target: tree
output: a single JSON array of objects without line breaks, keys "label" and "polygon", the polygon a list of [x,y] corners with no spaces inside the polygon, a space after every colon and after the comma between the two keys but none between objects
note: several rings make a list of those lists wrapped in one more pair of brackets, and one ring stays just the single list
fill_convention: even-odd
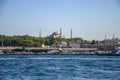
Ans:
[{"label": "tree", "polygon": [[72,41],[75,42],[81,42],[84,40],[81,38],[71,38],[73,39],[69,38],[60,38],[46,37],[45,38],[33,37],[28,35],[18,36],[20,35],[16,36],[17,35],[13,36],[10,36],[0,35],[0,43],[1,45],[0,46],[2,46],[2,40],[4,40],[4,46],[17,46],[32,47],[41,47],[42,44],[48,45],[57,44],[61,43],[61,41],[67,42],[68,43]]},{"label": "tree", "polygon": [[91,44],[95,44],[97,42],[94,40],[92,40]]}]

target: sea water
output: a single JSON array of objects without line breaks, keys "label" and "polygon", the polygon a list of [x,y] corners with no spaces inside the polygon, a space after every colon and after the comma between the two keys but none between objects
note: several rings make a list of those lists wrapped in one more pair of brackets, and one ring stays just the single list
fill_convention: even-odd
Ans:
[{"label": "sea water", "polygon": [[106,56],[88,55],[0,55],[0,80],[120,80],[120,56]]}]

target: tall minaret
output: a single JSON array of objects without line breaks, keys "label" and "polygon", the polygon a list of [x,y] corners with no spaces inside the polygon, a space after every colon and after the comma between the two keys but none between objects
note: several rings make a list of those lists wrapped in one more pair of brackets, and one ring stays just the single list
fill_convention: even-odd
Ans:
[{"label": "tall minaret", "polygon": [[41,39],[41,28],[39,31],[39,36]]},{"label": "tall minaret", "polygon": [[106,43],[107,36],[105,34],[105,40],[104,38],[105,43],[103,44],[107,44]]},{"label": "tall minaret", "polygon": [[105,34],[105,41],[107,37]]},{"label": "tall minaret", "polygon": [[113,41],[115,39],[115,35],[113,35]]},{"label": "tall minaret", "polygon": [[113,40],[113,44],[115,44],[115,35],[113,35],[113,39],[111,40]]},{"label": "tall minaret", "polygon": [[60,38],[62,38],[62,28],[60,28]]},{"label": "tall minaret", "polygon": [[72,30],[71,28],[70,34],[71,40],[72,38]]}]

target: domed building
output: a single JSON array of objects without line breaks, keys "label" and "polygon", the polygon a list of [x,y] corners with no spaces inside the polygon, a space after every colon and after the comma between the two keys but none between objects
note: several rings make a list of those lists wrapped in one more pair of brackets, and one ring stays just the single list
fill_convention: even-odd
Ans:
[{"label": "domed building", "polygon": [[56,38],[65,38],[65,36],[62,36],[61,33],[56,31],[57,32],[53,32],[51,36],[51,37]]},{"label": "domed building", "polygon": [[56,31],[55,33],[54,31],[52,35],[60,35],[60,33]]}]

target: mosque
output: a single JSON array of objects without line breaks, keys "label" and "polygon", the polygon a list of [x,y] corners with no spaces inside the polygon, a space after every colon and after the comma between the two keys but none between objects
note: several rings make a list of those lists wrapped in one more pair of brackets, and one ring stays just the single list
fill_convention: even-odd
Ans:
[{"label": "mosque", "polygon": [[[62,28],[60,28],[60,32],[56,31],[51,34],[50,37],[55,38],[64,38],[66,37],[62,35]],[[71,39],[72,37],[72,30],[71,28],[70,37]],[[41,29],[39,32],[39,37],[41,37]]]},{"label": "mosque", "polygon": [[66,37],[62,35],[62,29],[60,27],[60,32],[57,31],[52,33],[52,35],[50,35],[51,37],[56,38],[64,38]]}]

